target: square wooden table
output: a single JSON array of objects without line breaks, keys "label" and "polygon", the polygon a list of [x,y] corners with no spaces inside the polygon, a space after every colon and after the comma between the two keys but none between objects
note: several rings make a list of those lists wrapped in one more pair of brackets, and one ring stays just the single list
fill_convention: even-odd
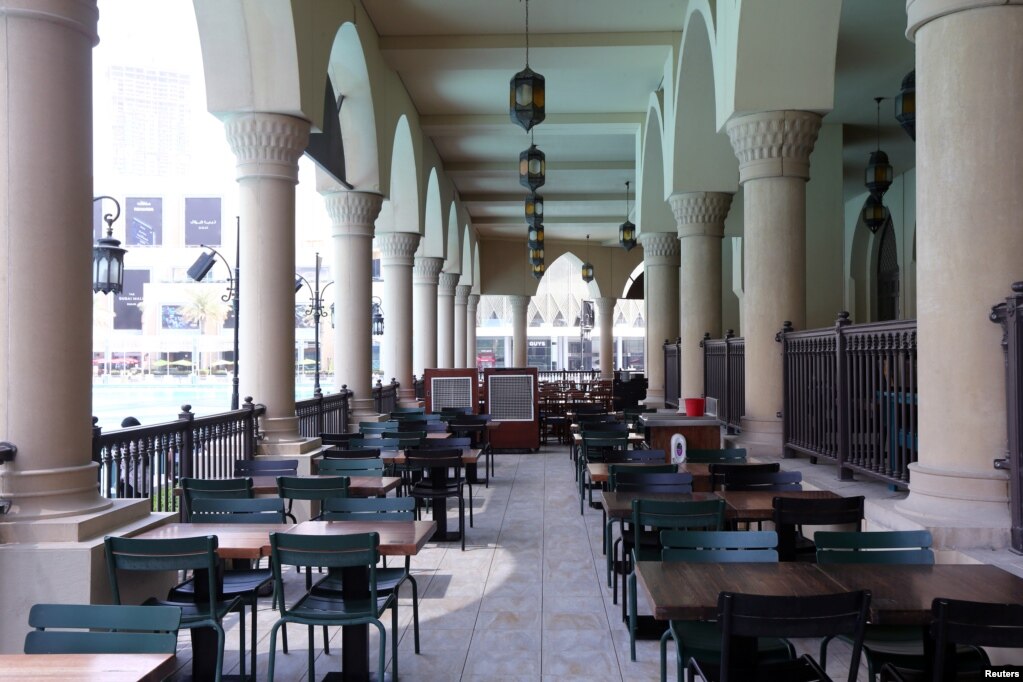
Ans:
[{"label": "square wooden table", "polygon": [[716,494],[726,501],[726,518],[733,521],[756,521],[771,520],[773,516],[773,498],[778,497],[809,499],[832,499],[842,497],[834,492],[823,490],[795,490],[791,491],[717,491]]},{"label": "square wooden table", "polygon": [[2,654],[0,658],[0,680],[44,680],[112,682],[159,682],[172,675],[176,667],[176,658],[174,654]]},{"label": "square wooden table", "polygon": [[[437,530],[437,523],[433,521],[307,521],[296,526],[288,532],[305,535],[346,535],[373,532],[379,533],[379,554],[387,556],[416,555]],[[369,680],[369,641],[368,624],[343,626],[342,631],[342,680]],[[369,593],[368,573],[363,567],[342,569],[342,593],[345,599],[366,599]]]}]

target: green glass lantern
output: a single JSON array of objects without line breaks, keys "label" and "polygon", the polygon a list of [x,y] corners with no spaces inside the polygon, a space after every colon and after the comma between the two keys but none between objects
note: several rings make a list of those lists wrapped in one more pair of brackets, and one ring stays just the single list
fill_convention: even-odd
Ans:
[{"label": "green glass lantern", "polygon": [[525,214],[528,225],[542,225],[544,208],[544,201],[542,196],[534,192],[525,199]]},{"label": "green glass lantern", "polygon": [[880,149],[880,104],[884,97],[876,97],[875,101],[877,105],[877,119],[876,128],[877,146],[875,151],[871,152],[865,172],[865,185],[872,195],[875,195],[878,199],[882,198],[893,182],[893,168],[889,161],[887,154]]},{"label": "green glass lantern", "polygon": [[528,67],[528,57],[527,65],[524,69],[513,76],[510,82],[510,89],[509,112],[512,120],[527,131],[544,120],[545,116],[545,78]]},{"label": "green glass lantern", "polygon": [[619,243],[627,252],[636,246],[637,242],[635,225],[629,219],[629,190],[630,182],[626,181],[626,218],[619,228]]},{"label": "green glass lantern", "polygon": [[531,144],[530,148],[522,152],[519,159],[519,170],[520,184],[535,192],[535,190],[544,185],[546,168],[545,161],[545,155],[535,144]]}]

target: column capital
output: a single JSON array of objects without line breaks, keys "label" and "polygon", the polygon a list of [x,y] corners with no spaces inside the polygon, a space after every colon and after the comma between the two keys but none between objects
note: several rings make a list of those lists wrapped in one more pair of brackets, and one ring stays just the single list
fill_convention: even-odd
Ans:
[{"label": "column capital", "polygon": [[455,287],[455,300],[454,302],[456,306],[462,305],[463,306],[467,305],[471,290],[471,285],[462,285],[460,284]]},{"label": "column capital", "polygon": [[677,235],[679,239],[695,236],[704,236],[722,238],[724,233],[724,222],[727,217],[733,198],[733,193],[717,192],[690,192],[672,194],[669,200],[677,225]]},{"label": "column capital", "polygon": [[434,286],[438,285],[438,276],[443,266],[443,259],[438,257],[422,257],[418,256],[414,258],[413,271],[413,284],[426,284]]},{"label": "column capital", "polygon": [[740,173],[740,184],[752,179],[771,177],[794,177],[809,179],[809,161],[821,124],[821,115],[811,112],[792,110],[782,110],[756,113],[738,116],[728,121],[726,129],[734,151],[739,161]]},{"label": "column capital", "polygon": [[93,47],[99,43],[97,28],[99,13],[95,2],[82,2],[75,0],[65,0],[42,3],[37,0],[1,0],[0,5],[0,15],[11,18],[20,18],[53,23],[69,28],[85,36]]},{"label": "column capital", "polygon": [[451,297],[455,296],[456,288],[461,277],[459,273],[453,273],[441,272],[439,276],[438,295],[443,296]]},{"label": "column capital", "polygon": [[386,232],[376,235],[377,245],[381,253],[381,265],[401,265],[412,267],[414,256],[421,238],[418,233],[400,232]]},{"label": "column capital", "polygon": [[378,193],[354,191],[334,191],[323,193],[328,214],[331,220],[331,236],[359,236],[372,238],[374,234],[374,223],[380,212],[384,197]]},{"label": "column capital", "polygon": [[608,315],[612,315],[615,306],[617,302],[617,299],[613,297],[598,297],[595,301],[596,306],[601,316]]},{"label": "column capital", "polygon": [[514,314],[520,311],[524,314],[527,309],[531,299],[531,296],[519,295],[506,295],[506,298],[511,306]]},{"label": "column capital", "polygon": [[678,239],[674,233],[664,232],[650,232],[639,235],[639,241],[644,250],[644,263],[648,266],[678,266],[680,250]]},{"label": "column capital", "polygon": [[470,293],[467,297],[467,301],[466,303],[468,312],[474,315],[480,300],[480,295]]},{"label": "column capital", "polygon": [[225,130],[230,147],[237,158],[236,179],[240,180],[250,177],[273,178],[298,183],[298,159],[308,146],[310,123],[306,120],[281,114],[256,112],[229,115],[225,120]]},{"label": "column capital", "polygon": [[915,42],[915,34],[922,26],[937,18],[956,13],[985,7],[1011,5],[1023,5],[1023,0],[906,0],[907,18],[906,38]]}]

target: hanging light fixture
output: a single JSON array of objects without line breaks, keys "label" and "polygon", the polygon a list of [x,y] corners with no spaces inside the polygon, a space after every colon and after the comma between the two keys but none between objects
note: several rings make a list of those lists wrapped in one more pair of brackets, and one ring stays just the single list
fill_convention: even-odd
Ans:
[{"label": "hanging light fixture", "polygon": [[525,214],[527,222],[530,226],[542,225],[544,208],[544,201],[542,196],[534,192],[525,199]]},{"label": "hanging light fixture", "polygon": [[884,205],[880,198],[872,193],[867,198],[862,211],[863,220],[872,233],[876,233],[880,227],[882,227],[888,219],[889,211]]},{"label": "hanging light fixture", "polygon": [[545,183],[545,155],[531,140],[531,144],[530,148],[522,152],[519,159],[519,168],[520,184],[526,187],[534,192]]},{"label": "hanging light fixture", "polygon": [[540,280],[543,276],[545,272],[545,263],[541,260],[539,263],[531,264],[532,273],[535,279]]},{"label": "hanging light fixture", "polygon": [[530,226],[528,230],[527,245],[529,252],[529,260],[532,265],[544,262],[544,226],[541,224],[534,226]]},{"label": "hanging light fixture", "polygon": [[119,218],[121,211],[120,203],[111,196],[101,195],[93,199],[94,203],[107,199],[113,202],[116,208],[116,214],[107,213],[102,216],[107,226],[106,236],[98,239],[93,247],[93,293],[109,293],[120,294],[123,290],[123,278],[124,274],[123,263],[126,250],[120,247],[120,241],[112,237],[112,225]]},{"label": "hanging light fixture", "polygon": [[865,184],[870,193],[880,201],[893,182],[893,168],[889,161],[887,154],[880,149],[880,104],[884,97],[874,97],[877,107],[877,113],[876,134],[877,146],[875,151],[871,152],[865,172]]},{"label": "hanging light fixture", "polygon": [[900,92],[895,101],[895,118],[910,137],[915,141],[915,68],[905,76],[902,82]]},{"label": "hanging light fixture", "polygon": [[544,120],[545,116],[545,78],[529,68],[529,23],[528,0],[525,0],[526,14],[526,30],[525,34],[526,46],[526,65],[524,69],[513,76],[510,82],[509,105],[509,112],[512,120],[527,131]]},{"label": "hanging light fixture", "polygon": [[584,282],[589,283],[593,281],[594,277],[594,267],[589,260],[589,235],[586,236],[587,242],[586,250],[587,260],[583,264],[581,268],[581,277]]},{"label": "hanging light fixture", "polygon": [[630,182],[626,181],[626,206],[625,221],[619,226],[619,243],[627,252],[637,245],[635,225],[629,219],[629,192]]}]

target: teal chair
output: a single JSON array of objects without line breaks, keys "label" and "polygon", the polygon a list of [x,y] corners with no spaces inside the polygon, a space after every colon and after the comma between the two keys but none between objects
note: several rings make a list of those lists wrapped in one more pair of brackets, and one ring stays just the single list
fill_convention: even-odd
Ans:
[{"label": "teal chair", "polygon": [[382,451],[396,451],[400,449],[400,443],[399,439],[378,437],[369,437],[361,439],[356,439],[349,442],[349,447],[353,449],[370,448]]},{"label": "teal chair", "polygon": [[426,431],[417,430],[413,431],[409,430],[395,430],[393,431],[386,431],[381,433],[382,439],[394,439],[398,441],[398,449],[405,449],[419,447],[422,442],[426,439]]},{"label": "teal chair", "polygon": [[686,451],[686,462],[699,463],[744,463],[747,459],[747,450],[743,448],[729,448],[727,449],[690,449]]},{"label": "teal chair", "polygon": [[104,654],[125,653],[172,654],[176,652],[177,634],[181,620],[181,608],[169,606],[93,605],[67,604],[36,604],[30,609],[29,626],[35,629],[27,634],[24,643],[24,654],[52,654],[73,653]]},{"label": "teal chair", "polygon": [[[325,500],[336,497],[348,497],[349,477],[298,477],[282,476],[277,478],[278,494],[280,498],[287,501],[286,516],[294,523],[298,523],[293,513],[293,502],[298,500],[323,503]],[[313,518],[319,518],[317,513]]]},{"label": "teal chair", "polygon": [[587,482],[588,472],[586,465],[590,463],[623,461],[626,456],[628,445],[628,433],[599,433],[593,434],[583,433],[582,438],[582,447],[578,460],[578,470],[577,475],[579,483],[580,505],[580,514],[584,514],[584,504],[588,501],[592,506],[592,491],[596,484],[591,481]]},{"label": "teal chair", "polygon": [[286,523],[285,500],[278,498],[262,498],[223,499],[213,498],[199,498],[192,501],[189,523]]},{"label": "teal chair", "polygon": [[379,559],[379,535],[375,533],[344,535],[305,535],[286,533],[274,533],[270,535],[274,579],[278,593],[284,594],[283,569],[286,565],[301,568],[325,567],[331,570],[340,571],[350,568],[364,568],[368,573],[369,597],[350,601],[333,597],[327,598],[311,591],[306,592],[291,605],[282,603],[282,616],[272,625],[269,648],[268,680],[274,680],[277,632],[283,626],[292,623],[308,626],[309,645],[308,652],[308,680],[316,679],[313,640],[313,626],[345,626],[371,624],[377,628],[379,635],[379,660],[378,677],[383,679],[386,657],[386,632],[379,618],[386,609],[392,608],[391,634],[392,638],[392,678],[398,679],[398,642],[397,595],[393,592],[387,596],[380,596],[377,590],[376,565]]},{"label": "teal chair", "polygon": [[[775,531],[665,531],[660,533],[662,548],[661,557],[662,561],[681,561],[693,563],[778,563],[778,537]],[[676,644],[678,681],[684,680],[683,670],[693,656],[709,660],[721,655],[721,632],[716,622],[671,620],[660,641],[660,680],[666,682],[667,641],[672,638]],[[759,658],[762,662],[795,660],[796,654],[792,644],[782,638],[761,638],[757,641]]]},{"label": "teal chair", "polygon": [[122,604],[117,572],[132,571],[161,572],[172,571],[202,571],[201,578],[207,581],[206,589],[209,595],[206,599],[181,602],[148,598],[143,606],[169,606],[181,608],[180,627],[185,629],[210,628],[215,631],[217,639],[216,663],[214,673],[215,682],[220,682],[222,675],[225,637],[222,620],[230,611],[240,611],[240,666],[243,676],[245,668],[245,618],[239,597],[217,599],[217,537],[211,536],[177,539],[138,539],[107,536],[104,540],[108,574],[114,603]]},{"label": "teal chair", "polygon": [[399,424],[397,420],[387,420],[389,421],[375,422],[359,422],[359,432],[362,434],[376,433],[377,434],[387,430],[394,430],[398,428]]},{"label": "teal chair", "polygon": [[[814,533],[814,542],[817,548],[817,560],[819,564],[909,564],[934,565],[931,532],[924,530],[906,531],[834,532],[821,531]],[[882,667],[889,663],[899,668],[924,669],[926,662],[921,628],[917,626],[888,626],[868,624],[863,641],[863,652],[867,664],[869,680],[877,680]],[[978,672],[990,664],[987,654],[977,647],[961,645],[956,647],[955,656],[959,670]],[[825,636],[820,645],[820,664],[825,667],[827,661],[827,648],[832,638]]]},{"label": "teal chair", "polygon": [[248,477],[237,477],[239,478],[218,479],[181,478],[180,483],[182,495],[182,503],[181,508],[182,520],[187,521],[190,517],[191,502],[195,499],[202,498],[229,499],[250,498],[254,496],[252,479]]},{"label": "teal chair", "polygon": [[383,476],[384,470],[384,461],[378,457],[361,458],[323,459],[318,463],[318,473],[322,475],[351,476]]}]

